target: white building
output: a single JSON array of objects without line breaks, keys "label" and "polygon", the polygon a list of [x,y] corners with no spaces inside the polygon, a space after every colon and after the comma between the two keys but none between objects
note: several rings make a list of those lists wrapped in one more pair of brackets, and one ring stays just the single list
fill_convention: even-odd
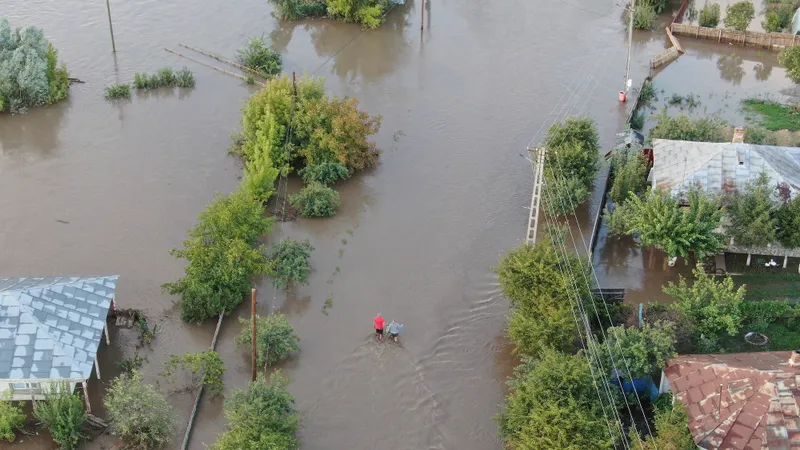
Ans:
[{"label": "white building", "polygon": [[43,392],[53,384],[67,382],[73,391],[79,382],[85,386],[92,373],[92,368],[97,366],[96,355],[103,334],[108,345],[106,322],[109,309],[113,307],[117,276],[89,277],[9,278],[0,279],[0,395],[10,390],[12,400],[21,401],[44,398]]}]

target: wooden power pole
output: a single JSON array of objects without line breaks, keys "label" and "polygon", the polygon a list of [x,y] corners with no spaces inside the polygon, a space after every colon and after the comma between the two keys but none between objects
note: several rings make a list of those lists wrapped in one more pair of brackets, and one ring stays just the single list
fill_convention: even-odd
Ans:
[{"label": "wooden power pole", "polygon": [[115,44],[114,35],[111,17],[109,0],[106,0],[108,18],[111,37],[112,43],[112,50],[114,54],[116,51]]},{"label": "wooden power pole", "polygon": [[252,362],[252,381],[256,381],[257,377],[257,367],[256,344],[256,289],[252,288],[251,291],[251,324]]}]

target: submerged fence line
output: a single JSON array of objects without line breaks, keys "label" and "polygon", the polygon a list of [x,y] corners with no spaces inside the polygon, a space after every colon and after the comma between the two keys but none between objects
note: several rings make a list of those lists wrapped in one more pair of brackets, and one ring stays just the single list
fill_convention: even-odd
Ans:
[{"label": "submerged fence line", "polygon": [[670,26],[672,33],[680,35],[693,37],[697,39],[715,40],[720,43],[730,43],[745,46],[761,47],[773,50],[780,50],[787,47],[794,47],[797,43],[797,39],[795,35],[784,33],[766,33],[754,31],[740,31],[718,28],[712,28],[678,23],[674,23]]}]

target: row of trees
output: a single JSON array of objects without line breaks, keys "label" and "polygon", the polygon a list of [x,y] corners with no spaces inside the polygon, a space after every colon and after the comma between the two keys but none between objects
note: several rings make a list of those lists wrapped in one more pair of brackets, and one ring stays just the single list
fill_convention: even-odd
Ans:
[{"label": "row of trees", "polygon": [[[662,368],[667,359],[675,355],[676,327],[672,322],[661,320],[637,328],[607,322],[605,305],[596,304],[589,288],[591,279],[588,262],[571,255],[552,250],[557,243],[548,238],[534,245],[525,245],[513,250],[501,260],[496,269],[504,295],[510,300],[511,308],[507,334],[522,362],[508,382],[509,393],[498,417],[499,433],[510,449],[574,449],[581,448],[612,449],[621,444],[623,429],[608,406],[624,404],[621,390],[616,387],[606,390],[597,387],[610,383],[613,369],[624,359],[626,374],[634,378],[649,377]],[[643,441],[631,434],[630,441],[647,449],[658,448],[678,436],[685,442],[692,442],[684,420],[656,420],[656,438]],[[587,333],[580,324],[581,309],[590,317],[595,317],[590,334],[605,336],[606,342],[590,340],[586,348],[582,343]],[[608,325],[604,334],[599,331]]]},{"label": "row of trees", "polygon": [[275,15],[282,20],[297,20],[307,18],[325,17],[346,22],[361,24],[364,28],[371,29],[377,28],[383,23],[385,15],[393,4],[391,0],[270,0],[275,7]]},{"label": "row of trees", "polygon": [[6,18],[0,18],[0,112],[24,113],[28,107],[53,104],[64,99],[68,96],[69,79],[66,67],[58,64],[58,53],[54,46],[44,37],[43,29],[27,26],[13,30]]}]

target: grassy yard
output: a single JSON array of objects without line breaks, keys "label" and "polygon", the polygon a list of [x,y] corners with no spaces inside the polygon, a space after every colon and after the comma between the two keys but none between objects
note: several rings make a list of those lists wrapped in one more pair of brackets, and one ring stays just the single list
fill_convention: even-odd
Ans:
[{"label": "grassy yard", "polygon": [[760,122],[767,130],[774,131],[781,130],[800,131],[800,113],[792,107],[780,104],[773,101],[753,98],[742,100],[744,111],[759,115],[761,119]]},{"label": "grassy yard", "polygon": [[800,324],[790,319],[785,321],[769,324],[762,333],[769,337],[769,342],[763,346],[758,346],[750,344],[744,340],[744,336],[750,331],[746,325],[740,334],[736,336],[721,335],[719,343],[726,353],[754,352],[763,351],[781,351],[792,350],[800,348]]}]

